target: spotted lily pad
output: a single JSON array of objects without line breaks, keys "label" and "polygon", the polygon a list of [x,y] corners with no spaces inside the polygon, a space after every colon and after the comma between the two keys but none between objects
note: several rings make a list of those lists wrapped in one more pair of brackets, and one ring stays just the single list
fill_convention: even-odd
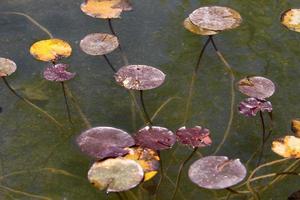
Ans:
[{"label": "spotted lily pad", "polygon": [[145,176],[144,177],[144,181],[147,181],[151,179],[158,173],[159,167],[159,162],[160,158],[155,150],[149,149],[147,148],[136,147],[132,148],[126,148],[130,151],[129,152],[125,157],[127,159],[131,159],[137,161],[142,167],[144,171]]},{"label": "spotted lily pad", "polygon": [[134,90],[148,90],[156,88],[160,86],[164,83],[165,78],[165,74],[163,72],[156,68],[150,66],[142,65],[129,65],[121,68],[118,71],[115,75],[115,78],[116,82],[127,89]]},{"label": "spotted lily pad", "polygon": [[300,32],[300,9],[296,8],[298,9],[290,9],[284,12],[281,16],[281,22],[284,26],[290,30],[298,32]]},{"label": "spotted lily pad", "polygon": [[12,60],[5,58],[0,58],[0,77],[5,77],[10,75],[15,72],[17,68],[16,64]]},{"label": "spotted lily pad", "polygon": [[135,187],[142,181],[144,177],[144,173],[143,169],[140,164],[133,160],[129,159],[117,158],[109,159],[102,161],[94,163],[90,169],[88,173],[88,179],[94,186],[100,190],[105,190],[108,192],[119,192],[128,190]]},{"label": "spotted lily pad", "polygon": [[297,135],[295,136],[300,137],[300,119],[295,119],[293,120],[292,120],[291,125],[292,131]]},{"label": "spotted lily pad", "polygon": [[61,82],[67,81],[75,77],[76,73],[72,73],[67,71],[67,68],[69,68],[69,65],[65,64],[57,64],[46,68],[43,74],[45,79],[50,81]]},{"label": "spotted lily pad", "polygon": [[237,27],[241,24],[242,20],[242,19],[239,13],[231,8],[218,6],[210,6],[206,7],[201,7],[192,12],[189,16],[190,21],[195,25],[201,28],[202,29],[204,29],[212,31],[222,31],[230,29],[233,29]]},{"label": "spotted lily pad", "polygon": [[175,143],[176,141],[176,137],[174,133],[166,128],[155,126],[151,127],[148,126],[138,131],[138,133],[133,137],[135,137],[136,145],[145,148],[147,148],[155,150],[162,150],[171,148]]},{"label": "spotted lily pad", "polygon": [[127,133],[122,130],[110,127],[96,127],[88,130],[82,133],[77,139],[77,143],[83,153],[84,152],[90,156],[100,160],[105,158],[122,156],[127,154],[129,150],[125,150],[124,148],[133,146],[135,143],[134,139]]},{"label": "spotted lily pad", "polygon": [[48,39],[46,40],[42,40],[37,42],[32,45],[30,49],[30,53],[38,60],[44,61],[46,62],[50,61],[54,61],[65,57],[69,57],[71,55],[72,51],[72,49],[70,45],[66,42],[60,39]]},{"label": "spotted lily pad", "polygon": [[264,100],[262,100],[254,98],[248,98],[241,102],[240,103],[238,108],[240,113],[244,115],[249,117],[256,116],[256,115],[259,111],[266,112],[272,112],[272,106],[271,102]]},{"label": "spotted lily pad", "polygon": [[300,158],[300,138],[299,138],[292,136],[286,136],[283,138],[281,138],[277,140],[273,141],[272,146],[272,151],[281,156],[287,158]]},{"label": "spotted lily pad", "polygon": [[230,187],[242,181],[245,177],[247,173],[245,166],[241,163],[239,159],[231,160],[224,156],[208,156],[200,159],[196,161],[190,166],[188,174],[191,181],[198,185],[200,187],[210,189],[222,189]]},{"label": "spotted lily pad", "polygon": [[201,28],[195,25],[191,22],[189,18],[186,18],[183,23],[183,26],[188,30],[193,33],[200,35],[214,35],[218,33],[217,31],[213,31]]},{"label": "spotted lily pad", "polygon": [[210,131],[207,129],[200,126],[196,126],[192,128],[181,127],[183,128],[178,129],[176,133],[177,141],[178,141],[183,144],[186,145],[193,147],[193,148],[198,147],[204,147],[210,145],[211,145],[212,141],[210,137]]},{"label": "spotted lily pad", "polygon": [[275,87],[274,83],[270,80],[266,78],[258,76],[253,76],[255,77],[248,77],[243,79],[238,82],[238,85],[239,91],[246,95],[250,97],[253,97],[259,99],[264,99],[269,97],[273,95],[275,91]]},{"label": "spotted lily pad", "polygon": [[93,33],[86,36],[81,40],[80,45],[81,49],[87,54],[92,55],[103,55],[108,54],[115,50],[119,45],[118,38],[115,36],[110,34],[100,33]]}]

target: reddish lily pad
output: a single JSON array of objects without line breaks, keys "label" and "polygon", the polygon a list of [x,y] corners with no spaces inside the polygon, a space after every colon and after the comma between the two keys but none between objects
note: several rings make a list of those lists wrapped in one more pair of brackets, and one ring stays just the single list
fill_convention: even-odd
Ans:
[{"label": "reddish lily pad", "polygon": [[191,181],[198,185],[200,187],[210,189],[222,189],[230,187],[239,183],[246,177],[247,171],[244,165],[237,159],[231,160],[224,156],[208,156],[200,159],[196,161],[190,166],[188,174]]},{"label": "reddish lily pad", "polygon": [[200,126],[196,126],[192,128],[181,127],[183,128],[178,129],[176,133],[177,141],[185,145],[188,145],[194,148],[197,147],[205,147],[211,145],[212,141],[210,137],[210,131],[207,129]]},{"label": "reddish lily pad", "polygon": [[270,80],[264,77],[256,76],[252,77],[247,77],[239,81],[238,84],[239,91],[246,95],[250,97],[253,97],[259,99],[264,99],[269,97],[273,95],[275,91],[275,87],[274,83]]},{"label": "reddish lily pad", "polygon": [[151,127],[148,126],[138,131],[138,133],[133,137],[135,137],[136,145],[145,148],[147,148],[155,150],[162,150],[171,148],[175,143],[176,141],[176,137],[174,133],[166,128],[155,126]]},{"label": "reddish lily pad", "polygon": [[118,38],[115,36],[110,34],[102,33],[93,33],[86,36],[81,40],[80,45],[81,49],[87,54],[92,55],[103,55],[108,54],[115,50],[119,45]]},{"label": "reddish lily pad", "polygon": [[241,102],[240,103],[238,108],[240,113],[244,115],[249,117],[256,116],[256,115],[259,111],[266,112],[272,112],[272,106],[271,102],[265,100],[261,100],[254,98],[248,98]]},{"label": "reddish lily pad", "polygon": [[16,71],[17,67],[14,61],[11,60],[6,58],[0,58],[0,77],[5,77],[10,75]]},{"label": "reddish lily pad", "polygon": [[90,156],[100,160],[106,158],[116,157],[125,155],[129,152],[123,148],[134,146],[135,144],[134,139],[127,133],[122,130],[110,127],[96,127],[88,130],[82,133],[77,139],[77,143],[83,153],[84,152]]},{"label": "reddish lily pad", "polygon": [[160,86],[164,83],[165,78],[165,74],[163,72],[156,68],[150,66],[142,65],[130,65],[120,68],[118,71],[115,75],[115,78],[116,82],[127,89],[134,90],[148,90],[156,88]]},{"label": "reddish lily pad", "polygon": [[45,79],[50,81],[61,82],[67,81],[74,78],[76,74],[77,73],[72,73],[67,71],[67,68],[69,68],[69,65],[65,64],[57,64],[46,68],[43,74]]}]

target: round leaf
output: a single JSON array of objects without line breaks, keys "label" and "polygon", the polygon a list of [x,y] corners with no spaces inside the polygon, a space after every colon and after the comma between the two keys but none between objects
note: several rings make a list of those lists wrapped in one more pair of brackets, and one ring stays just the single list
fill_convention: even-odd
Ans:
[{"label": "round leaf", "polygon": [[273,141],[272,146],[272,151],[281,156],[287,158],[300,158],[300,138],[299,138],[292,136],[286,136],[283,138],[281,138],[275,141]]},{"label": "round leaf", "polygon": [[75,77],[76,73],[72,73],[67,71],[67,68],[70,67],[66,64],[57,64],[46,68],[43,74],[43,75],[46,80],[58,82],[62,82],[67,81]]},{"label": "round leaf", "polygon": [[183,26],[188,30],[193,33],[200,35],[214,35],[218,33],[217,31],[213,31],[201,28],[195,25],[191,22],[189,18],[186,18],[183,23]]},{"label": "round leaf", "polygon": [[177,141],[178,141],[183,144],[188,145],[194,148],[195,147],[204,147],[210,145],[211,145],[212,141],[210,137],[210,132],[208,129],[200,127],[201,126],[196,126],[192,128],[181,127],[183,128],[178,129],[176,133]]},{"label": "round leaf", "polygon": [[5,58],[0,58],[0,77],[5,77],[10,75],[15,72],[17,68],[16,64],[12,60]]},{"label": "round leaf", "polygon": [[290,30],[298,32],[300,32],[300,9],[290,9],[286,11],[281,15],[281,22],[284,26]]},{"label": "round leaf", "polygon": [[256,116],[257,112],[261,111],[264,112],[272,112],[272,106],[271,102],[263,100],[261,100],[254,98],[248,98],[241,102],[240,103],[238,108],[240,113],[246,116],[250,117],[252,116]]}]

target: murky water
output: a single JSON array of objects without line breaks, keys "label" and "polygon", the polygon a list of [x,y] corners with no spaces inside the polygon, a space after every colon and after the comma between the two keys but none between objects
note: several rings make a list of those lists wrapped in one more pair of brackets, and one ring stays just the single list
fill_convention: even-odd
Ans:
[{"label": "murky water", "polygon": [[[247,75],[262,75],[274,81],[278,89],[271,99],[274,109],[275,128],[272,137],[279,137],[289,132],[291,119],[299,116],[300,107],[298,89],[300,85],[298,78],[300,74],[300,50],[299,46],[300,34],[286,30],[279,23],[280,13],[288,8],[300,6],[296,1],[279,1],[257,0],[247,1],[233,0],[211,1],[183,0],[134,0],[134,11],[125,13],[121,20],[113,21],[130,63],[156,66],[167,74],[167,81],[161,88],[146,92],[146,102],[149,112],[153,114],[164,101],[171,97],[180,97],[171,101],[155,119],[153,123],[175,130],[182,125],[185,104],[191,77],[201,46],[206,38],[191,34],[182,27],[182,22],[189,13],[198,7],[205,5],[224,5],[235,9],[240,12],[244,20],[242,26],[237,29],[217,35],[215,39],[218,46],[232,66],[237,80]],[[3,109],[0,115],[0,154],[1,158],[0,173],[4,175],[19,172],[8,177],[1,177],[0,199],[35,199],[42,198],[79,200],[86,199],[114,199],[114,195],[107,196],[90,186],[86,179],[86,174],[92,160],[80,153],[73,140],[85,127],[74,106],[71,107],[75,125],[67,131],[62,132],[46,118],[16,98],[1,83],[0,90],[0,105]],[[113,126],[132,132],[136,129],[132,121],[130,100],[127,92],[115,84],[112,73],[103,58],[88,56],[79,49],[79,42],[85,35],[95,32],[109,32],[107,23],[84,15],[80,10],[81,0],[48,1],[24,0],[0,0],[0,11],[14,11],[28,14],[37,20],[56,37],[69,41],[73,48],[73,56],[62,61],[71,65],[71,71],[77,72],[78,76],[67,84],[78,99],[81,107],[93,126]],[[0,15],[0,56],[14,59],[18,66],[17,72],[8,79],[15,89],[52,114],[62,122],[68,124],[60,85],[44,81],[41,74],[45,64],[34,60],[30,55],[28,50],[31,44],[40,39],[47,39],[47,35],[21,16],[9,15]],[[214,144],[210,147],[200,150],[201,154],[208,155],[214,152],[223,137],[230,116],[230,77],[210,46],[205,54],[196,85],[191,114],[188,125],[199,125],[210,128]],[[245,163],[259,146],[260,142],[261,130],[259,118],[246,118],[238,114],[235,108],[233,122],[229,137],[218,154],[240,159]],[[162,155],[168,176],[164,182],[159,193],[161,199],[168,199],[173,188],[179,162],[191,151],[184,147],[175,147],[178,151],[164,151]],[[226,191],[212,192],[198,188],[188,180],[186,169],[177,199],[211,199],[226,195]],[[272,187],[264,194],[263,199],[286,199],[289,194],[299,189],[299,179],[291,177]],[[156,180],[145,183],[142,195],[148,200]],[[121,67],[123,63],[117,51],[109,55],[115,66]],[[280,158],[270,151],[268,143],[264,162]],[[236,91],[236,104],[245,97]],[[136,128],[144,125],[137,116]],[[169,163],[172,154],[176,159]],[[244,199],[239,195],[236,199]]]}]

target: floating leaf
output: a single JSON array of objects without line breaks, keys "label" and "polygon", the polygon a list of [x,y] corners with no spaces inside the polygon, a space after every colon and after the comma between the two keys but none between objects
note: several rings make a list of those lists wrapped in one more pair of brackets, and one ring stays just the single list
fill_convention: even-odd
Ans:
[{"label": "floating leaf", "polygon": [[189,16],[190,21],[195,25],[203,29],[209,30],[212,31],[221,31],[231,29],[233,29],[237,27],[241,24],[242,20],[242,19],[239,13],[231,8],[218,6],[210,6],[208,7],[201,7],[192,12]]},{"label": "floating leaf", "polygon": [[186,18],[183,23],[183,26],[188,30],[193,33],[200,35],[214,35],[218,33],[217,31],[213,31],[201,28],[195,25],[191,22],[189,18]]},{"label": "floating leaf", "polygon": [[115,36],[110,34],[100,33],[94,33],[86,36],[81,40],[80,45],[81,49],[87,54],[92,55],[103,55],[108,54],[115,50],[119,45],[118,38]]},{"label": "floating leaf", "polygon": [[165,75],[163,72],[156,68],[150,66],[142,65],[129,65],[119,69],[117,73],[115,75],[116,82],[127,89],[136,90],[148,90],[156,88],[163,84],[165,79]]},{"label": "floating leaf", "polygon": [[300,198],[300,190],[297,191],[291,194],[288,198],[288,200],[299,200]]},{"label": "floating leaf", "polygon": [[295,136],[300,137],[300,119],[295,119],[293,120],[292,120],[291,125],[292,131],[297,135]]},{"label": "floating leaf", "polygon": [[30,49],[30,53],[38,60],[49,62],[47,61],[53,61],[58,60],[65,57],[69,57],[71,55],[72,51],[72,49],[70,45],[66,42],[60,39],[49,39],[45,40],[42,40],[37,42],[32,45]]},{"label": "floating leaf", "polygon": [[241,163],[239,159],[230,160],[224,156],[208,156],[200,159],[196,161],[190,166],[188,174],[191,181],[201,187],[209,189],[222,189],[230,187],[242,181],[245,177],[247,173],[245,166]]},{"label": "floating leaf", "polygon": [[131,159],[137,161],[142,167],[144,171],[145,177],[144,176],[144,181],[147,181],[151,179],[158,173],[159,167],[159,162],[160,158],[157,153],[157,152],[151,149],[138,147],[134,147],[136,148],[126,148],[130,151],[129,152],[125,157],[127,159]]},{"label": "floating leaf", "polygon": [[261,100],[254,98],[248,98],[241,102],[240,103],[238,108],[240,113],[244,115],[249,117],[256,116],[257,112],[261,111],[264,112],[272,112],[272,106],[271,102],[265,100]]},{"label": "floating leaf", "polygon": [[210,137],[210,131],[207,129],[200,126],[196,126],[192,128],[181,127],[183,128],[178,129],[176,133],[177,141],[178,141],[183,144],[188,145],[194,148],[197,147],[204,147],[210,145],[211,145],[212,141]]},{"label": "floating leaf", "polygon": [[0,77],[5,77],[10,75],[16,71],[17,67],[15,63],[11,60],[6,58],[1,58],[0,56]]},{"label": "floating leaf", "polygon": [[90,156],[98,159],[102,159],[110,157],[116,157],[125,155],[129,152],[123,148],[128,147],[135,145],[134,139],[127,133],[122,130],[110,127],[96,127],[88,130],[82,133],[77,139],[77,143],[83,153],[84,152]]},{"label": "floating leaf", "polygon": [[162,127],[154,126],[150,127],[148,126],[138,131],[138,133],[133,137],[135,137],[136,145],[145,148],[149,148],[155,150],[162,150],[171,148],[175,143],[176,142],[176,138],[175,134],[171,131],[167,129]]},{"label": "floating leaf", "polygon": [[272,146],[272,151],[279,155],[286,158],[300,158],[300,138],[299,138],[292,136],[286,136],[283,138],[281,138],[275,141],[273,141]]},{"label": "floating leaf", "polygon": [[264,99],[269,97],[273,95],[275,91],[275,87],[274,83],[270,80],[266,78],[258,76],[253,76],[255,77],[248,77],[243,79],[239,81],[238,85],[239,91],[248,96],[253,97],[259,99]]},{"label": "floating leaf", "polygon": [[76,73],[72,73],[67,71],[67,68],[69,68],[69,65],[65,64],[57,64],[46,68],[43,74],[43,75],[46,80],[58,82],[62,82],[67,81],[75,77]]},{"label": "floating leaf", "polygon": [[281,15],[281,22],[284,26],[290,30],[298,32],[300,32],[300,9],[290,9],[286,11]]},{"label": "floating leaf", "polygon": [[94,186],[100,190],[107,190],[107,192],[119,192],[128,190],[136,186],[143,180],[144,176],[144,172],[142,168],[136,161],[128,159],[118,158],[110,159],[94,163],[90,169],[88,173],[88,179]]}]

